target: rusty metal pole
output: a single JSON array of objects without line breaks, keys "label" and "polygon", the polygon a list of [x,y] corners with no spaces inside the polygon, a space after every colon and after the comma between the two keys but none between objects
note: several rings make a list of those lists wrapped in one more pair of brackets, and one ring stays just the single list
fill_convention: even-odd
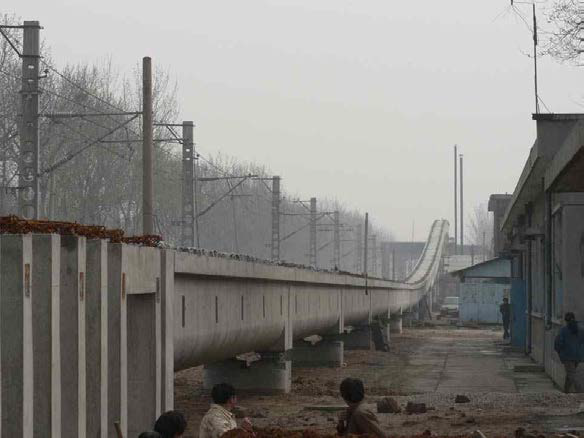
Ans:
[{"label": "rusty metal pole", "polygon": [[143,218],[142,231],[144,235],[150,235],[154,234],[153,195],[153,113],[152,90],[152,69],[150,57],[143,57],[143,112],[142,116],[143,126],[143,180],[142,193],[143,197],[142,202]]}]

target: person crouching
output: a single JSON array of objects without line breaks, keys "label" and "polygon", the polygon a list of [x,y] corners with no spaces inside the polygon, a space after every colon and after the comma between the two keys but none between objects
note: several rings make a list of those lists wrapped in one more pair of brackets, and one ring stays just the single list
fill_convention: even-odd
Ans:
[{"label": "person crouching", "polygon": [[359,379],[347,378],[341,382],[340,389],[341,396],[347,404],[348,408],[340,414],[337,430],[340,435],[365,435],[374,436],[380,438],[386,438],[387,434],[382,430],[376,415],[369,409],[365,405],[363,401],[365,394],[363,382]]},{"label": "person crouching", "polygon": [[[231,412],[237,403],[237,399],[234,387],[226,382],[213,386],[211,394],[213,402],[201,422],[199,432],[199,438],[220,438],[224,433],[237,428],[237,425],[234,414]],[[249,432],[253,432],[251,422],[247,417],[242,421],[241,428]]]}]

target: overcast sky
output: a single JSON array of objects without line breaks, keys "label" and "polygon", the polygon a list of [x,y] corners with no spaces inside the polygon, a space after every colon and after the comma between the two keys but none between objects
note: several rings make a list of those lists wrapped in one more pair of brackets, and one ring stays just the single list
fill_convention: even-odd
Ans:
[{"label": "overcast sky", "polygon": [[[433,219],[453,217],[453,144],[459,144],[465,160],[465,208],[468,213],[492,193],[512,192],[535,137],[532,60],[523,54],[530,51],[531,36],[525,24],[509,10],[509,0],[419,0],[415,1],[333,0],[236,0],[176,1],[102,0],[98,1],[60,0],[40,1],[2,0],[2,11],[39,21],[57,64],[98,61],[108,57],[123,71],[130,71],[146,54],[177,79],[182,118],[196,122],[196,140],[203,155],[222,153],[264,164],[283,177],[284,188],[305,198],[312,196],[336,198],[350,206],[369,212],[374,221],[394,231],[398,238],[410,240],[413,220],[416,239],[424,240]],[[540,95],[552,112],[581,112],[584,100],[582,70],[543,59],[540,65]],[[529,5],[521,11],[529,18]]]}]

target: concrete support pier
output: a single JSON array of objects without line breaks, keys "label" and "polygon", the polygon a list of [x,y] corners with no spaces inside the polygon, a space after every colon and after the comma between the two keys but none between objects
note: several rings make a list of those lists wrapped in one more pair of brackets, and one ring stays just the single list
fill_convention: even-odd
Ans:
[{"label": "concrete support pier", "polygon": [[398,312],[394,314],[391,315],[390,320],[390,333],[399,334],[403,333],[403,328],[402,326],[403,322],[402,311],[401,307]]},{"label": "concrete support pier", "polygon": [[291,352],[292,362],[292,366],[300,368],[325,367],[334,368],[341,367],[344,361],[344,345],[343,341],[333,340],[325,338],[314,344],[311,342],[303,340],[295,341]]},{"label": "concrete support pier", "polygon": [[369,325],[355,326],[350,332],[343,335],[344,349],[349,350],[372,350],[372,331]]},{"label": "concrete support pier", "polygon": [[261,359],[252,363],[248,366],[245,361],[234,359],[230,359],[205,365],[204,370],[204,388],[210,390],[215,384],[222,383],[229,383],[235,387],[237,391],[249,392],[265,394],[289,393],[291,389],[291,361],[287,360],[284,353],[261,353]]},{"label": "concrete support pier", "polygon": [[371,326],[371,332],[373,344],[376,351],[384,351],[388,352],[390,344],[390,332],[389,325],[381,321],[374,321]]}]

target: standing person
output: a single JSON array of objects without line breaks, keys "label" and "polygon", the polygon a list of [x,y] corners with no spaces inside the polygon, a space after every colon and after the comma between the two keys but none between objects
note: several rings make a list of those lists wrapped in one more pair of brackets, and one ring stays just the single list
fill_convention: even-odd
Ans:
[{"label": "standing person", "polygon": [[158,433],[163,438],[178,438],[182,437],[186,429],[187,423],[182,413],[178,411],[174,410],[163,413],[156,421],[154,425],[154,431]]},{"label": "standing person", "polygon": [[503,298],[503,302],[500,306],[500,312],[502,316],[503,325],[504,331],[503,339],[509,339],[510,337],[509,331],[511,311],[509,302],[508,298]]},{"label": "standing person", "polygon": [[[226,383],[222,383],[214,386],[211,394],[213,402],[201,422],[199,432],[199,438],[219,438],[226,432],[237,428],[237,425],[234,414],[231,412],[237,403],[237,399],[234,387]],[[241,428],[253,434],[252,425],[249,419],[245,418],[241,424]]]},{"label": "standing person", "polygon": [[381,428],[378,420],[375,414],[365,406],[363,401],[365,393],[363,382],[359,379],[347,378],[342,381],[340,388],[340,392],[342,397],[349,407],[340,414],[337,429],[340,435],[365,435],[374,436],[378,438],[387,438],[386,434]]},{"label": "standing person", "polygon": [[578,368],[579,364],[584,360],[584,331],[580,330],[573,312],[567,312],[564,318],[566,325],[560,329],[559,334],[555,337],[554,348],[564,366],[566,375],[564,389],[564,393],[574,392],[579,393],[584,392],[583,371],[583,367]]}]

